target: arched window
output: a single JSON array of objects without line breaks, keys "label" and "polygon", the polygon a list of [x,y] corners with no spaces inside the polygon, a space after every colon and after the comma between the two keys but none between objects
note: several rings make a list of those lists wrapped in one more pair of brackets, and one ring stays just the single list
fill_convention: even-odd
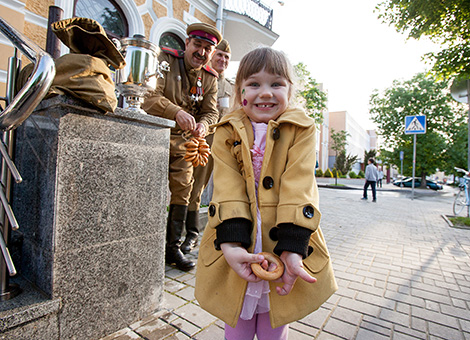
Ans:
[{"label": "arched window", "polygon": [[183,40],[177,35],[173,33],[170,32],[166,32],[162,34],[162,35],[159,42],[159,46],[166,47],[179,50],[184,50],[185,48],[185,44]]},{"label": "arched window", "polygon": [[129,33],[128,23],[120,7],[112,0],[75,0],[74,11],[74,17],[82,17],[94,19],[103,27],[110,38],[118,38],[127,37]]}]

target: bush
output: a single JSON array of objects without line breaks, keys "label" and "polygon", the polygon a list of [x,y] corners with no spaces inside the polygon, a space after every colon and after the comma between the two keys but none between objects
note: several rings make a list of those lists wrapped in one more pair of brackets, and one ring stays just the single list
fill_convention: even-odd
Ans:
[{"label": "bush", "polygon": [[360,170],[357,176],[359,178],[365,178],[365,175],[363,171],[361,170]]},{"label": "bush", "polygon": [[332,173],[333,177],[341,178],[342,175],[341,170],[334,168],[333,167]]},{"label": "bush", "polygon": [[329,178],[333,177],[333,175],[329,168],[328,167],[324,174],[324,177],[331,177]]},{"label": "bush", "polygon": [[322,170],[321,169],[317,169],[316,172],[316,177],[323,177],[324,175]]},{"label": "bush", "polygon": [[353,179],[357,178],[357,174],[353,171],[350,171],[348,175],[349,175],[349,178]]},{"label": "bush", "polygon": [[340,175],[339,178],[347,178],[347,176],[345,175]]}]

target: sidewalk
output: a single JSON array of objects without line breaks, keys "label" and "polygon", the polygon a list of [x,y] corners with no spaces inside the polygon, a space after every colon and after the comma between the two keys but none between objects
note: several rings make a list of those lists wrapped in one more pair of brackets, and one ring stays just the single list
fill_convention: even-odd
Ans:
[{"label": "sidewalk", "polygon": [[[389,190],[385,187],[377,191],[377,203],[360,200],[362,193],[357,190],[335,190],[320,186],[320,206],[322,213],[322,226],[332,259],[339,290],[317,311],[290,326],[289,340],[315,339],[319,340],[332,339],[386,340],[429,339],[461,340],[470,339],[470,230],[451,228],[441,215],[452,213],[452,187],[442,192],[419,191],[412,201],[409,197],[410,189]],[[223,339],[223,323],[200,308],[194,298],[194,271],[186,273],[167,266],[163,310],[102,339],[107,340],[145,339],[150,340],[169,339],[191,339],[210,340]],[[196,261],[197,252],[191,257]]]}]

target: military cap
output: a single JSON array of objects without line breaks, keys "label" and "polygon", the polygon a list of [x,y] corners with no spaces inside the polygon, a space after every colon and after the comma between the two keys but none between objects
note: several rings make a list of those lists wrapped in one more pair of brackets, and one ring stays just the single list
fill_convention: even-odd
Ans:
[{"label": "military cap", "polygon": [[217,45],[222,39],[222,35],[217,29],[217,28],[209,24],[198,22],[200,23],[195,23],[188,26],[186,31],[188,36],[200,39],[207,41],[213,45]]},{"label": "military cap", "polygon": [[230,45],[229,44],[227,40],[224,39],[223,38],[217,46],[216,49],[220,50],[227,53],[231,53]]},{"label": "military cap", "polygon": [[108,37],[103,27],[95,20],[88,18],[75,17],[54,22],[51,26],[52,30],[61,41],[69,48],[71,53],[84,54],[88,54],[103,59],[109,64],[118,69],[124,67],[125,63],[125,59],[116,46]]}]

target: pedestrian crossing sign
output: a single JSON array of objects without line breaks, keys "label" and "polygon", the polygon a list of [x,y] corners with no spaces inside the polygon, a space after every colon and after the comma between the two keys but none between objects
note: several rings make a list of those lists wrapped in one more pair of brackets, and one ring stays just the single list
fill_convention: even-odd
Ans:
[{"label": "pedestrian crossing sign", "polygon": [[426,132],[426,116],[424,115],[417,115],[413,116],[406,116],[405,119],[405,134],[425,134]]}]

